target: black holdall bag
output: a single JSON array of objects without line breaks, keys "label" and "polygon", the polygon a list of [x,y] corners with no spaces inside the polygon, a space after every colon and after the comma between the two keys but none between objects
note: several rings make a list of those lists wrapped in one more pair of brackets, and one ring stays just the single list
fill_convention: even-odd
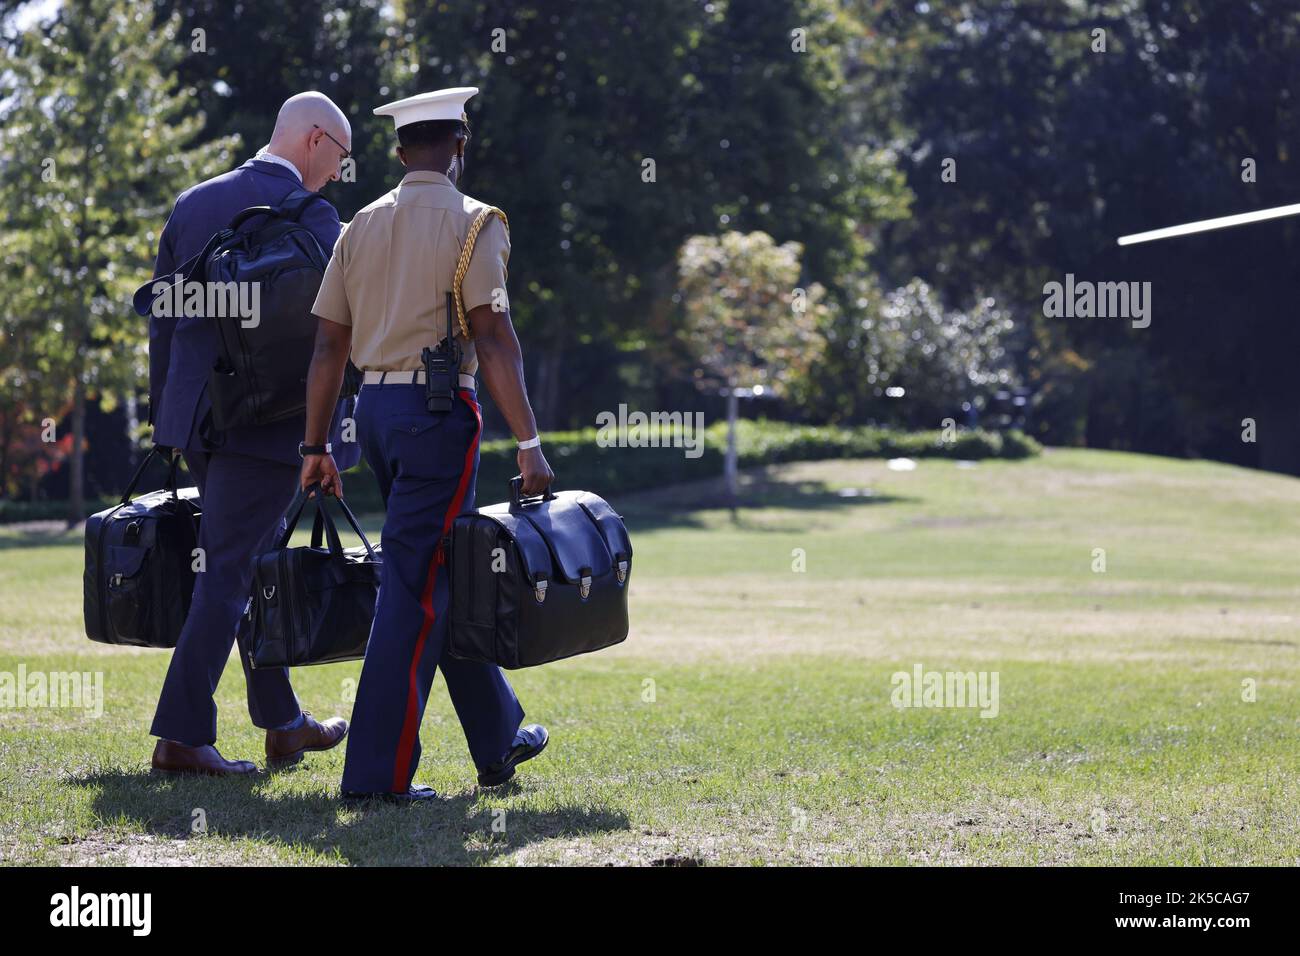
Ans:
[{"label": "black holdall bag", "polygon": [[[84,619],[87,636],[95,642],[143,647],[175,648],[189,610],[195,582],[194,568],[201,511],[197,487],[177,489],[178,452],[156,445],[140,464],[118,505],[87,518],[85,526],[85,568],[83,577]],[[130,500],[150,461],[169,452],[170,468],[164,488]]]},{"label": "black holdall bag", "polygon": [[[286,512],[286,527],[272,550],[254,558],[252,588],[247,612],[250,620],[248,655],[253,668],[302,666],[360,659],[365,655],[381,577],[382,557],[370,544],[344,500],[322,494],[319,484],[299,493]],[[293,548],[287,546],[308,499],[315,497],[316,511],[310,546]],[[328,501],[335,501],[363,545],[344,550],[335,523],[326,510]]]},{"label": "black holdall bag", "polygon": [[[214,234],[200,253],[176,269],[182,283],[202,282],[207,290],[222,286],[235,292],[221,297],[229,315],[208,317],[217,330],[218,354],[207,383],[213,427],[219,430],[272,423],[305,414],[306,386],[318,322],[311,311],[331,254],[299,220],[305,209],[316,200],[325,201],[322,195],[297,186],[276,206],[253,206],[239,212],[226,228]],[[135,310],[143,315],[150,312],[156,299],[166,298],[175,313],[175,282],[157,292],[158,284],[174,277],[165,277],[145,283],[134,295]],[[341,398],[356,394],[358,373],[349,363]],[[244,318],[232,305],[254,305],[258,308],[254,318]],[[183,306],[186,286],[181,286],[179,301]]]},{"label": "black holdall bag", "polygon": [[510,481],[511,500],[456,516],[449,541],[451,590],[450,653],[456,657],[511,669],[532,666],[598,650],[624,641],[629,630],[627,598],[633,548],[622,519],[605,500],[590,492],[568,491],[521,499],[521,478]]}]

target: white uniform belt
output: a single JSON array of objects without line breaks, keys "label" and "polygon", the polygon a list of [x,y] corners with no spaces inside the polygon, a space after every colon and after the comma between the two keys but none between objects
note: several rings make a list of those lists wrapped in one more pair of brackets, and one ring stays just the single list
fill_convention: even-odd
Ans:
[{"label": "white uniform belt", "polygon": [[[364,385],[392,384],[424,384],[426,379],[425,372],[422,368],[418,370],[392,371],[364,370]],[[474,376],[461,372],[458,378],[459,387],[473,390],[477,388]]]}]

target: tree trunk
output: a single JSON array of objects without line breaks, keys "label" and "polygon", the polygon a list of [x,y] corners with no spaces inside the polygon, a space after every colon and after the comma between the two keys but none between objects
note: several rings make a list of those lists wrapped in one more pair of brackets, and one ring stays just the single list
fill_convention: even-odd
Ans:
[{"label": "tree trunk", "polygon": [[562,343],[556,342],[548,346],[539,358],[537,386],[531,397],[539,431],[553,430],[557,427],[559,408],[558,408],[563,352]]},{"label": "tree trunk", "polygon": [[86,418],[86,397],[84,381],[79,373],[76,382],[72,415],[73,443],[70,468],[69,505],[68,522],[70,528],[85,519],[84,475],[85,463],[84,451]]},{"label": "tree trunk", "polygon": [[[12,417],[0,408],[0,497],[5,496],[8,492],[9,471],[8,467],[10,446],[13,440],[10,424]],[[19,486],[15,486],[15,493],[13,497],[17,498],[21,490]]]},{"label": "tree trunk", "polygon": [[543,351],[538,355],[535,376],[530,376],[526,386],[529,400],[536,420],[539,433],[547,429],[549,425],[549,408],[545,397],[548,384],[550,369],[547,359],[547,353]]}]

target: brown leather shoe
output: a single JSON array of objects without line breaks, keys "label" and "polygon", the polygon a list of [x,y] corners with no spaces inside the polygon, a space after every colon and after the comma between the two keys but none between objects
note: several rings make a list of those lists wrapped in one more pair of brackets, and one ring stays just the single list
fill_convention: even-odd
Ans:
[{"label": "brown leather shoe", "polygon": [[345,737],[349,728],[348,722],[342,717],[332,717],[322,723],[315,720],[309,711],[303,711],[304,721],[299,727],[288,730],[268,730],[266,734],[266,751],[268,768],[281,769],[295,764],[302,760],[305,752],[325,751],[337,746]]},{"label": "brown leather shoe", "polygon": [[215,776],[241,776],[257,773],[257,766],[251,761],[232,761],[224,759],[213,745],[191,746],[165,739],[159,739],[152,756],[152,767],[155,772],[168,775],[195,774]]}]

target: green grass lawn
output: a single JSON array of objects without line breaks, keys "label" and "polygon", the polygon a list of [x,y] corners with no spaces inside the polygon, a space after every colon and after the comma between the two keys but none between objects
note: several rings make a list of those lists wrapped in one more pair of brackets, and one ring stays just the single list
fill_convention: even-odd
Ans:
[{"label": "green grass lawn", "polygon": [[[624,646],[511,676],[529,716],[551,729],[552,746],[500,792],[478,792],[459,726],[438,681],[422,730],[424,758],[417,778],[443,795],[429,807],[346,809],[335,800],[343,753],[312,755],[300,769],[249,781],[161,780],[148,776],[149,724],[168,655],[92,645],[81,633],[81,539],[0,530],[0,671],[103,671],[106,701],[101,718],[69,709],[0,707],[0,860],[21,863],[575,863],[1300,864],[1300,480],[1223,466],[1111,453],[1058,451],[1025,462],[921,460],[914,472],[890,471],[881,460],[792,464],[749,474],[739,515],[718,508],[712,483],[622,497],[607,490],[635,537],[631,635]],[[998,716],[984,719],[972,708],[895,708],[891,674],[924,669],[998,673]],[[220,690],[220,746],[227,757],[261,759],[261,736],[248,724],[238,663],[232,660]],[[359,663],[296,670],[298,694],[317,715],[346,714]]]}]

